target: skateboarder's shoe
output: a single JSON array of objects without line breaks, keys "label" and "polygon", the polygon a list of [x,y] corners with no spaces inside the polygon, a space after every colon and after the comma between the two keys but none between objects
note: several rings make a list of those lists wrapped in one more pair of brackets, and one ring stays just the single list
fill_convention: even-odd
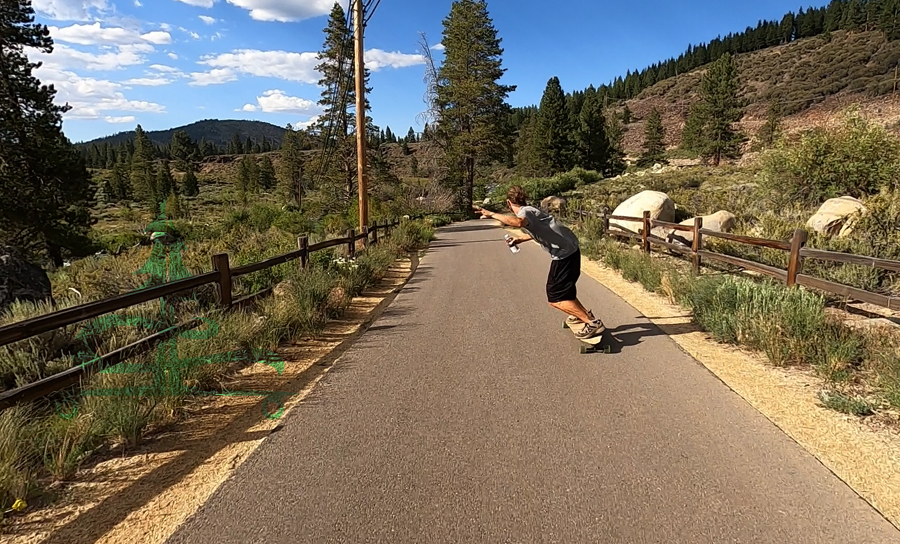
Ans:
[{"label": "skateboarder's shoe", "polygon": [[[571,327],[583,324],[581,320],[573,316],[566,317],[566,324]],[[592,311],[588,311],[588,314],[591,320],[596,320],[592,313]]]},{"label": "skateboarder's shoe", "polygon": [[595,337],[601,335],[605,331],[605,327],[600,319],[596,319],[588,323],[583,325],[582,329],[574,333],[577,338],[586,339]]}]

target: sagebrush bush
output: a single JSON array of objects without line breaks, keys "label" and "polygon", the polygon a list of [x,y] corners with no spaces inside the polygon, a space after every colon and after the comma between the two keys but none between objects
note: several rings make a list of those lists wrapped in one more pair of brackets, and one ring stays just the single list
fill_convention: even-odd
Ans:
[{"label": "sagebrush bush", "polygon": [[883,189],[895,190],[900,176],[900,141],[881,126],[867,120],[856,110],[849,110],[838,128],[815,127],[796,136],[780,140],[775,148],[764,154],[761,160],[763,167],[763,182],[771,191],[776,202],[802,202],[817,206],[827,199],[845,195],[861,198],[878,193]]}]

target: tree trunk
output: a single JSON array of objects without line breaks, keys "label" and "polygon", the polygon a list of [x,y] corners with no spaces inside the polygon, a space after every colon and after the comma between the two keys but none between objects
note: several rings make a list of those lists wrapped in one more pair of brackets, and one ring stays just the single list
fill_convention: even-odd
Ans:
[{"label": "tree trunk", "polygon": [[473,214],[472,208],[473,200],[474,177],[475,173],[475,160],[472,156],[466,158],[465,165],[465,200],[466,212],[469,216]]},{"label": "tree trunk", "polygon": [[48,252],[49,256],[53,263],[55,268],[57,269],[62,267],[64,263],[61,252],[61,247],[56,244],[52,243],[48,243]]}]

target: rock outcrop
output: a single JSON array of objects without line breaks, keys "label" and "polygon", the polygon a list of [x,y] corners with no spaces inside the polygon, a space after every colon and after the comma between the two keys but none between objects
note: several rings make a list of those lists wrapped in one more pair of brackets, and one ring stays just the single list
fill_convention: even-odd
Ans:
[{"label": "rock outcrop", "polygon": [[[642,217],[644,211],[650,211],[650,218],[669,222],[675,221],[675,204],[664,192],[645,190],[627,199],[616,208],[611,215],[631,217]],[[643,221],[632,221],[610,220],[610,229],[617,229],[639,234],[643,229]]]},{"label": "rock outcrop", "polygon": [[549,196],[541,200],[540,209],[548,213],[559,213],[564,212],[567,201],[565,198],[554,196]]},{"label": "rock outcrop", "polygon": [[806,227],[816,232],[832,236],[845,237],[850,233],[861,215],[867,211],[861,200],[848,196],[843,196],[827,200],[808,221]]},{"label": "rock outcrop", "polygon": [[[720,210],[713,214],[701,217],[703,218],[702,226],[704,229],[726,233],[731,232],[735,226],[736,222],[736,216],[730,212],[724,210]],[[680,232],[673,229],[666,229],[666,236],[662,238],[671,243],[679,243],[688,246],[692,245],[694,236],[692,232]],[[694,217],[679,223],[688,226],[694,226]]]}]

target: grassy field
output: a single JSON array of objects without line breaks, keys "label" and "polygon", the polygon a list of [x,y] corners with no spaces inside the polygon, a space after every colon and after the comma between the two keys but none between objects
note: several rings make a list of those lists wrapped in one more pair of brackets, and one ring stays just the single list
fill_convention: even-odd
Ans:
[{"label": "grassy field", "polygon": [[[329,319],[341,315],[352,298],[380,279],[398,256],[422,247],[433,238],[433,228],[450,221],[445,216],[407,222],[395,228],[391,236],[357,255],[353,261],[346,258],[344,247],[312,253],[310,267],[301,271],[293,262],[242,278],[235,291],[249,293],[278,285],[278,294],[259,301],[255,308],[226,312],[216,309],[213,290],[200,288],[194,296],[169,299],[164,312],[157,300],[88,322],[84,322],[0,348],[0,390],[16,387],[77,365],[87,356],[101,355],[178,322],[201,315],[209,319],[211,328],[177,338],[178,360],[209,359],[208,364],[192,365],[179,374],[183,385],[195,391],[214,391],[221,388],[221,380],[235,360],[208,356],[245,350],[259,355],[276,350],[281,341],[317,334]],[[0,512],[10,507],[16,499],[31,497],[49,483],[68,479],[100,445],[135,446],[152,427],[179,419],[190,397],[180,392],[159,398],[137,395],[71,397],[57,394],[53,399],[0,412]],[[209,269],[209,255],[218,251],[230,251],[236,265],[255,262],[296,248],[294,233],[279,229],[275,224],[289,221],[286,215],[261,205],[227,222],[215,236],[187,236],[183,261],[192,274]],[[126,250],[120,256],[80,260],[53,275],[54,291],[62,308],[136,289],[148,276],[136,273],[147,260],[152,249],[140,246]],[[131,365],[154,365],[155,354],[151,352],[90,377],[82,388],[133,391],[137,388],[157,387],[169,378],[156,371],[149,373],[127,372]],[[49,312],[48,304],[16,303],[0,320],[3,325]],[[59,417],[72,411],[76,401],[79,407],[74,418]]]}]

